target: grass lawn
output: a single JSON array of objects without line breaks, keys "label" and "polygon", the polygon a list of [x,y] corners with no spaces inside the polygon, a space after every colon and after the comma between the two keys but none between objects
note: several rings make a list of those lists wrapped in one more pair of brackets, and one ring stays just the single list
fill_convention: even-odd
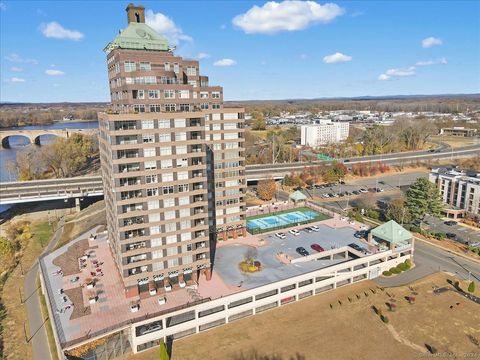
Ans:
[{"label": "grass lawn", "polygon": [[[217,360],[300,359],[305,360],[328,359],[344,360],[351,359],[373,359],[392,360],[428,357],[425,343],[435,348],[440,352],[454,353],[463,358],[463,354],[478,353],[478,346],[474,343],[480,340],[480,315],[478,305],[449,290],[437,295],[432,292],[432,286],[454,288],[446,282],[453,277],[438,273],[406,286],[381,290],[370,280],[347,286],[254,316],[245,318],[203,333],[174,341],[171,360],[193,360],[202,359]],[[158,360],[158,348],[133,356],[126,356],[121,360]],[[379,307],[389,320],[387,325],[373,312],[372,306]],[[395,312],[389,312],[385,303],[394,299],[397,306]],[[415,295],[415,304],[409,304],[404,297],[412,295],[413,291]],[[464,281],[461,286],[466,289]]]},{"label": "grass lawn", "polygon": [[4,285],[2,295],[2,301],[6,310],[6,317],[2,322],[4,334],[9,334],[4,339],[4,348],[6,359],[30,359],[33,357],[30,343],[26,345],[25,338],[24,325],[28,328],[27,312],[25,304],[21,304],[20,297],[24,298],[27,295],[23,293],[24,277],[21,273],[28,270],[37,259],[51,238],[55,224],[49,225],[47,221],[40,221],[31,223],[31,229],[32,237],[25,248],[19,265],[11,273]]}]

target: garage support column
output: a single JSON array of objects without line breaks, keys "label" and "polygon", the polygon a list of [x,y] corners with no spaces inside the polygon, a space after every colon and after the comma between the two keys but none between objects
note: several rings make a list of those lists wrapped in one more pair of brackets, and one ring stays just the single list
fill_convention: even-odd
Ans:
[{"label": "garage support column", "polygon": [[79,198],[75,198],[75,210],[77,213],[80,212],[80,200]]}]

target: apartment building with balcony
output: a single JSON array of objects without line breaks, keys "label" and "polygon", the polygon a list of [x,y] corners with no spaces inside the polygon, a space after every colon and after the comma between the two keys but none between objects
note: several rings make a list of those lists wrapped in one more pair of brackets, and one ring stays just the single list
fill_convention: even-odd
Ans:
[{"label": "apartment building with balcony", "polygon": [[112,253],[123,279],[127,296],[135,296],[154,286],[174,285],[185,280],[195,280],[200,272],[209,277],[216,240],[245,235],[244,110],[240,108],[225,108],[223,104],[223,89],[219,86],[210,86],[207,76],[201,75],[198,61],[184,59],[175,55],[167,40],[145,24],[144,7],[130,4],[127,8],[128,27],[120,31],[117,37],[106,46],[107,61],[111,98],[111,110],[99,115],[101,165],[107,214],[108,235]]},{"label": "apartment building with balcony", "polygon": [[437,185],[444,203],[451,205],[446,210],[447,216],[453,218],[462,217],[465,212],[477,215],[480,215],[480,173],[472,171],[463,170],[454,168],[434,168],[429,175],[429,180]]},{"label": "apartment building with balcony", "polygon": [[315,147],[331,144],[335,144],[347,139],[349,134],[349,122],[333,122],[330,120],[320,120],[319,124],[303,125],[301,127],[301,145]]}]

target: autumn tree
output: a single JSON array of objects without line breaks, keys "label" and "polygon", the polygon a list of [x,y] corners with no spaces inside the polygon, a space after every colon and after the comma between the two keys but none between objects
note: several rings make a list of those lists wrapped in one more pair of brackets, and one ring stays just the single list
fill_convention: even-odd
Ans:
[{"label": "autumn tree", "polygon": [[376,207],[376,202],[377,202],[375,197],[368,193],[365,193],[360,195],[356,201],[357,205],[357,207],[362,208],[366,210],[368,210],[372,209]]},{"label": "autumn tree", "polygon": [[411,216],[410,212],[407,207],[405,207],[405,198],[398,198],[392,200],[388,203],[385,215],[388,220],[393,220],[399,223],[411,223]]},{"label": "autumn tree", "polygon": [[263,180],[259,181],[257,188],[257,191],[259,198],[265,201],[271,201],[274,196],[276,192],[276,184],[275,180],[271,179],[266,179],[268,180]]}]

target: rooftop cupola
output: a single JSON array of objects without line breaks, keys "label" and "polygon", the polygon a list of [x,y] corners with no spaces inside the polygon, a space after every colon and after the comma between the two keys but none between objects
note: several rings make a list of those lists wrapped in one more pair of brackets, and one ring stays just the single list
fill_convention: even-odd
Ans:
[{"label": "rooftop cupola", "polygon": [[126,8],[128,23],[145,23],[145,8],[141,5],[136,6],[132,3],[130,3]]}]

